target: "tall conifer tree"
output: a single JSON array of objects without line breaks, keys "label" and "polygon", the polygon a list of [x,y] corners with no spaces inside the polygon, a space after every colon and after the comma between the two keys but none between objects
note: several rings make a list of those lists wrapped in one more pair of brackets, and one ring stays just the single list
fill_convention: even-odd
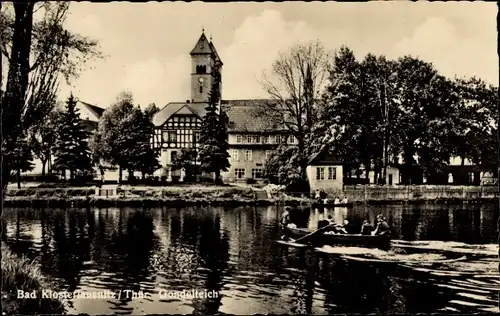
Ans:
[{"label": "tall conifer tree", "polygon": [[74,180],[77,174],[84,175],[92,171],[92,165],[90,151],[88,145],[88,141],[89,133],[86,129],[80,117],[79,111],[76,107],[77,102],[71,94],[66,103],[66,109],[61,115],[60,121],[57,128],[57,138],[55,146],[55,154],[56,158],[54,163],[54,167],[59,170],[70,170],[70,179]]},{"label": "tall conifer tree", "polygon": [[230,166],[229,159],[227,136],[228,134],[227,128],[228,124],[228,119],[227,114],[223,111],[221,106],[220,81],[220,75],[216,71],[214,78],[205,115],[202,119],[202,124],[201,128],[199,157],[201,164],[201,169],[206,172],[214,173],[214,182],[218,184],[222,183],[221,176],[221,172],[227,171]]}]

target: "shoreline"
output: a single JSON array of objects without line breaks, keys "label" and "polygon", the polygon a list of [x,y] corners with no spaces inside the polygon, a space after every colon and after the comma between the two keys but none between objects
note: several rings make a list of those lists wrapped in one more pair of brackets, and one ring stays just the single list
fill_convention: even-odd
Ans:
[{"label": "shoreline", "polygon": [[[53,188],[45,187],[29,187],[18,189],[11,189],[6,192],[4,206],[9,207],[147,207],[225,206],[233,207],[242,206],[263,206],[284,205],[320,208],[330,208],[334,206],[318,204],[318,200],[306,197],[295,197],[280,193],[268,193],[261,189],[233,185],[223,186],[192,185],[168,187],[134,186],[123,185],[105,189],[94,186]],[[498,197],[492,194],[468,195],[443,194],[439,195],[420,195],[412,194],[411,197],[398,195],[385,196],[381,195],[367,195],[363,198],[352,196],[349,205],[394,205],[433,204],[487,204],[498,203]],[[415,188],[416,193],[420,188]]]},{"label": "shoreline", "polygon": [[[3,313],[7,315],[22,314],[64,314],[66,311],[66,300],[57,298],[43,298],[42,291],[53,289],[53,285],[47,276],[44,275],[34,261],[28,259],[24,256],[19,256],[15,254],[8,248],[7,244],[2,241],[2,300]],[[19,297],[19,292],[30,294],[31,299],[24,299]]]},{"label": "shoreline", "polygon": [[[223,198],[193,198],[189,199],[169,198],[126,197],[111,197],[107,198],[93,197],[48,197],[44,198],[40,197],[6,197],[4,204],[5,207],[176,207],[199,206],[267,206],[280,205],[310,207],[323,207],[320,205],[316,205],[313,200],[301,199],[292,199],[288,200],[278,199],[245,199]],[[372,200],[364,202],[354,202],[353,205],[411,205],[434,204],[447,204],[451,205],[470,204],[493,204],[498,203],[498,198],[481,198],[464,200],[464,199],[451,198],[447,199],[439,199],[427,200],[423,199],[405,200]],[[332,208],[330,205],[324,208]]]}]

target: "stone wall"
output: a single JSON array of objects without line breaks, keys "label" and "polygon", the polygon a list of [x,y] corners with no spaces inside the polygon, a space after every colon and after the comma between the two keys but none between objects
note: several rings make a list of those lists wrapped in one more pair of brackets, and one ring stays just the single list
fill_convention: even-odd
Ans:
[{"label": "stone wall", "polygon": [[344,193],[351,202],[380,201],[399,201],[451,199],[452,200],[466,200],[489,199],[498,198],[499,194],[498,187],[494,186],[443,186],[421,185],[413,185],[405,186],[401,185],[395,186],[361,185],[344,186]]}]

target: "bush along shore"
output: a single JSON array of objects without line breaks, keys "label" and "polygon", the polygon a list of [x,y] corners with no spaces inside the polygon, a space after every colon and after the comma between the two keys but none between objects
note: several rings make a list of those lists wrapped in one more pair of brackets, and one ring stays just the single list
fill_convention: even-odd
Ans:
[{"label": "bush along shore", "polygon": [[[5,206],[24,207],[109,207],[141,206],[148,207],[166,206],[177,207],[195,205],[231,205],[235,206],[244,205],[251,205],[262,206],[278,204],[307,207],[320,205],[316,199],[292,197],[282,193],[272,194],[273,198],[264,198],[251,188],[232,186],[193,185],[157,187],[145,186],[124,186],[118,186],[115,191],[104,194],[99,187],[46,188],[42,187],[31,187],[19,189],[11,189],[6,192]],[[499,198],[490,196],[460,198],[455,196],[426,198],[421,196],[408,199],[401,199],[378,197],[365,200],[359,199],[349,199],[355,204],[385,205],[390,204],[468,204],[491,203],[497,202]]]},{"label": "bush along shore", "polygon": [[67,206],[78,207],[94,206],[99,207],[130,206],[165,206],[208,205],[271,205],[277,201],[270,199],[257,199],[255,191],[250,188],[246,188],[230,186],[190,186],[168,187],[139,187],[119,186],[116,191],[108,194],[99,194],[99,189],[95,187],[81,188],[39,188],[35,187],[10,190],[6,192],[5,206],[23,207],[34,206],[63,207]]},{"label": "bush along shore", "polygon": [[[18,257],[9,250],[6,244],[2,242],[1,257],[1,275],[2,297],[1,299],[3,315],[23,314],[27,315],[40,314],[61,314],[66,313],[65,302],[59,299],[47,298],[43,298],[42,291],[51,290],[52,286],[44,277],[36,264],[25,257]],[[31,298],[19,298],[18,291],[25,293],[30,293]]]}]

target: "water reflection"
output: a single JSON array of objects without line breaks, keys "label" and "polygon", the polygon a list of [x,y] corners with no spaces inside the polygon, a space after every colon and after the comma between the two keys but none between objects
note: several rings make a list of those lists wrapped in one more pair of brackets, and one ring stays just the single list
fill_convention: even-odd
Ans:
[{"label": "water reflection", "polygon": [[[480,279],[492,288],[479,300],[472,279],[462,276],[445,276],[392,265],[386,266],[336,259],[324,254],[311,255],[304,250],[284,247],[273,242],[279,237],[279,215],[281,211],[274,208],[253,208],[244,207],[235,209],[214,208],[162,209],[84,209],[64,210],[6,209],[2,221],[4,228],[2,237],[13,251],[37,259],[44,273],[56,279],[61,290],[99,291],[108,290],[118,293],[122,289],[151,294],[139,300],[124,296],[119,299],[72,301],[73,312],[90,313],[121,313],[128,314],[147,313],[244,314],[267,313],[396,313],[435,312],[453,305],[458,311],[477,311],[486,300],[495,298],[498,279]],[[315,226],[314,219],[320,216],[332,215],[336,221],[348,220],[357,225],[365,219],[374,220],[377,214],[382,213],[393,227],[395,238],[410,240],[450,240],[474,243],[495,242],[497,213],[494,207],[483,206],[459,207],[424,205],[411,207],[393,206],[383,208],[363,206],[351,209],[303,210],[294,216],[302,227]],[[159,290],[172,291],[194,290],[218,293],[213,297],[158,297]],[[463,293],[468,304],[456,306],[449,302],[464,301]],[[451,282],[459,285],[443,287]]]}]

